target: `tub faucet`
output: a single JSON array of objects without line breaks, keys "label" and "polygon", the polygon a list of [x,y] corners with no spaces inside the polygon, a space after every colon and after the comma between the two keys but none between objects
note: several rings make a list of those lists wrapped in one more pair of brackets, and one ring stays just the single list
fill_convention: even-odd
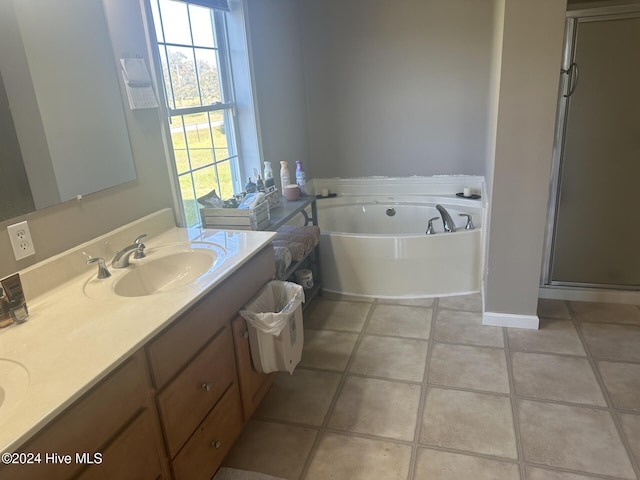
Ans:
[{"label": "tub faucet", "polygon": [[436,233],[436,232],[433,225],[433,221],[437,220],[440,218],[438,217],[433,217],[428,220],[428,226],[426,231],[426,235],[432,235]]},{"label": "tub faucet", "polygon": [[144,251],[145,247],[141,240],[148,235],[142,234],[135,239],[134,243],[128,246],[117,252],[112,262],[112,268],[124,268],[130,265],[129,264],[131,254],[134,254],[134,258],[138,259],[145,257]]},{"label": "tub faucet", "polygon": [[455,232],[456,228],[455,224],[452,219],[452,218],[448,212],[442,205],[438,204],[436,208],[439,212],[442,218],[443,223],[445,232]]},{"label": "tub faucet", "polygon": [[473,223],[472,219],[472,215],[468,214],[460,213],[459,216],[466,217],[467,221],[466,220],[465,230],[471,230],[475,229],[475,225]]}]

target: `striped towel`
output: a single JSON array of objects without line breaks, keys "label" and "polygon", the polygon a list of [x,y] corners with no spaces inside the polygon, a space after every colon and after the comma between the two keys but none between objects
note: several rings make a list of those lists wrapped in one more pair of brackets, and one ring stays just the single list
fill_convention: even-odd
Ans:
[{"label": "striped towel", "polygon": [[296,242],[283,240],[277,240],[277,236],[272,243],[274,247],[286,247],[290,252],[292,261],[299,261],[304,257],[305,253],[304,246],[301,244]]}]

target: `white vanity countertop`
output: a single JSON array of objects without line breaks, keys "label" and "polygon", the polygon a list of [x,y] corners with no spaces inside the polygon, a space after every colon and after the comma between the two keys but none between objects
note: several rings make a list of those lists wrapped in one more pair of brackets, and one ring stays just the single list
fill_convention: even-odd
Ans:
[{"label": "white vanity countertop", "polygon": [[[225,260],[215,269],[206,273],[190,284],[150,295],[137,297],[119,297],[97,300],[84,295],[84,286],[88,280],[95,277],[97,266],[83,267],[83,272],[33,299],[27,298],[30,314],[27,322],[0,330],[0,358],[20,363],[29,371],[29,385],[23,399],[12,411],[0,412],[0,452],[11,452],[19,448],[24,442],[179,316],[198,300],[228,277],[270,241],[275,234],[268,232],[251,232],[183,229],[173,227],[145,240],[149,253],[157,246],[188,242],[208,242],[216,244],[227,250]],[[108,264],[115,277],[126,269],[113,270]],[[77,252],[69,256],[77,263]]]}]

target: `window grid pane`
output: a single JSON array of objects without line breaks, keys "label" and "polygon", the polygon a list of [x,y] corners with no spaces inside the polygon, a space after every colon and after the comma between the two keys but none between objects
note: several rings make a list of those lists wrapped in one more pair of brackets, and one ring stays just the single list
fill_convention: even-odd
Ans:
[{"label": "window grid pane", "polygon": [[217,164],[218,179],[221,198],[229,198],[234,195],[233,180],[234,174],[233,176],[231,161],[226,160]]},{"label": "window grid pane", "polygon": [[187,44],[191,44],[191,31],[189,23],[189,17],[186,3],[170,0],[160,0],[159,2],[161,15],[163,20],[162,26],[164,35],[164,39],[166,43]]},{"label": "window grid pane", "polygon": [[211,9],[195,5],[190,5],[189,10],[191,21],[191,30],[193,45],[201,47],[208,47],[212,48],[216,47],[214,28]]},{"label": "window grid pane", "polygon": [[196,58],[196,64],[198,75],[201,99],[201,105],[209,105],[217,102],[221,102],[222,99],[220,87],[220,78],[218,66],[218,54],[216,50],[197,48],[193,50]]}]

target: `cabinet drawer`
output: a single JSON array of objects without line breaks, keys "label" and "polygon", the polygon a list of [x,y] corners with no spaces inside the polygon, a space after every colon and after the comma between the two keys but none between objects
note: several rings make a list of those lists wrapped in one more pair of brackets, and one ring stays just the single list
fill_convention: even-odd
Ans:
[{"label": "cabinet drawer", "polygon": [[[31,465],[12,465],[4,468],[0,467],[0,478],[41,479],[54,480],[68,478],[84,466],[75,462],[76,453],[93,455],[100,452],[100,448],[139,411],[145,406],[148,382],[143,354],[139,354],[132,357],[114,372],[75,403],[55,421],[19,450],[23,452],[42,453],[42,463]],[[56,453],[60,455],[71,455],[72,464],[48,463],[43,460],[46,453]]]},{"label": "cabinet drawer", "polygon": [[155,386],[160,389],[187,364],[194,354],[202,348],[223,326],[228,324],[236,314],[274,274],[275,266],[273,248],[269,245],[258,253],[215,289],[203,300],[188,311],[148,346],[151,373]]},{"label": "cabinet drawer", "polygon": [[79,480],[155,480],[163,475],[162,468],[156,447],[155,436],[149,410],[144,410],[102,453],[102,463],[91,466],[78,477]]},{"label": "cabinet drawer", "polygon": [[210,413],[174,460],[172,465],[175,480],[209,480],[213,475],[230,449],[233,443],[240,434],[243,425],[239,394],[237,384],[234,383],[224,395],[214,410]]},{"label": "cabinet drawer", "polygon": [[202,351],[157,397],[158,405],[170,456],[173,457],[191,434],[202,421],[236,377],[232,338],[229,325],[221,330],[218,334]]}]

